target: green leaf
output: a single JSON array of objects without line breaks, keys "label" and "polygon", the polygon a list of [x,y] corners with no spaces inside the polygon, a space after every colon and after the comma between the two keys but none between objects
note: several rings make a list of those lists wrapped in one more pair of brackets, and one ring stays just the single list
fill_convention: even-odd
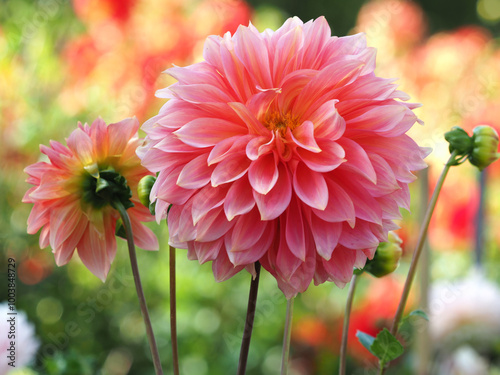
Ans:
[{"label": "green leaf", "polygon": [[371,349],[371,347],[374,341],[375,341],[375,337],[358,330],[356,334],[356,336],[362,345],[367,349],[373,354],[376,356],[376,355]]},{"label": "green leaf", "polygon": [[422,310],[418,309],[413,311],[408,315],[411,316],[417,316],[422,318],[426,320],[427,321],[429,321],[428,315]]},{"label": "green leaf", "polygon": [[370,351],[379,359],[381,364],[384,365],[389,362],[397,358],[404,353],[404,349],[400,342],[391,334],[385,327],[377,336],[370,347]]}]

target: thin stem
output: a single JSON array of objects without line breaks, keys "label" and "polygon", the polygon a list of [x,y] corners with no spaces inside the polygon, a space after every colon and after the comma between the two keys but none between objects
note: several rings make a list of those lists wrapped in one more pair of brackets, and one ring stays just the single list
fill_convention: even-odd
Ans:
[{"label": "thin stem", "polygon": [[345,375],[346,367],[346,353],[348,337],[348,332],[350,316],[352,305],[354,295],[356,287],[357,275],[353,275],[349,288],[344,317],[342,338],[340,350],[340,358],[339,375]]},{"label": "thin stem", "polygon": [[144,320],[147,335],[155,369],[156,375],[163,375],[163,372],[159,355],[152,327],[146,302],[140,278],[132,231],[130,219],[126,210],[122,203],[118,201],[113,202],[113,207],[117,209],[120,214],[125,229],[132,271],[135,283],[137,295],[138,297],[142,315]]},{"label": "thin stem", "polygon": [[170,289],[170,318],[171,340],[172,347],[173,365],[173,369],[174,375],[179,375],[179,363],[178,350],[177,329],[176,306],[176,265],[175,248],[169,245],[169,273],[170,281],[169,279]]},{"label": "thin stem", "polygon": [[259,262],[255,262],[255,270],[256,274],[255,278],[252,277],[250,288],[245,326],[242,340],[239,360],[237,374],[240,375],[244,375],[246,371],[247,362],[249,351],[251,337],[252,333],[255,314],[258,290],[260,275],[260,270],[261,266]]},{"label": "thin stem", "polygon": [[295,297],[293,297],[287,300],[286,317],[285,323],[282,354],[281,371],[281,375],[286,375],[288,372],[288,367],[290,347],[291,333],[292,327],[293,305]]},{"label": "thin stem", "polygon": [[[417,269],[418,261],[424,245],[428,229],[437,200],[452,162],[455,158],[458,152],[454,151],[451,155],[442,172],[438,180],[427,209],[420,231],[416,248],[414,252],[404,287],[397,311],[394,318],[391,329],[391,334],[396,335],[398,331],[399,327],[409,295],[413,280]],[[385,373],[382,368],[380,374]]]}]

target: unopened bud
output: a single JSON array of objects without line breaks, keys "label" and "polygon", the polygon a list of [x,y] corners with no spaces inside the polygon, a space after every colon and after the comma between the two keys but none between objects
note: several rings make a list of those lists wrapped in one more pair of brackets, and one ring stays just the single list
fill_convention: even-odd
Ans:
[{"label": "unopened bud", "polygon": [[380,243],[372,260],[368,260],[363,270],[371,274],[376,277],[382,277],[395,271],[399,265],[399,261],[401,257],[402,253],[401,245],[402,241],[398,235],[393,232],[389,232],[388,241]]},{"label": "unopened bud", "polygon": [[500,154],[498,153],[499,137],[497,132],[490,126],[482,125],[474,128],[473,133],[473,149],[469,158],[470,162],[477,167],[481,171],[499,158]]},{"label": "unopened bud", "polygon": [[150,202],[150,193],[153,186],[156,180],[156,177],[149,175],[142,178],[139,183],[137,188],[140,201],[143,205],[149,208],[151,214],[154,214],[155,204]]},{"label": "unopened bud", "polygon": [[473,139],[468,135],[466,131],[459,127],[455,126],[448,132],[446,132],[444,137],[449,144],[449,150],[451,154],[456,150],[458,155],[465,155],[469,154],[472,150],[473,146]]}]

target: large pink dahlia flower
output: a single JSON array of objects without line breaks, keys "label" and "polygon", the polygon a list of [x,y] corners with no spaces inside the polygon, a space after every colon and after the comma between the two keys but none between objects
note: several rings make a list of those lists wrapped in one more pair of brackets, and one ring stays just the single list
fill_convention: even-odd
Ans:
[{"label": "large pink dahlia flower", "polygon": [[105,280],[116,252],[115,231],[119,213],[95,193],[96,178],[106,170],[125,178],[128,186],[132,192],[130,201],[135,205],[128,209],[135,242],[139,247],[150,250],[158,249],[157,239],[153,232],[140,222],[153,220],[148,209],[140,203],[136,190],[140,179],[151,173],[141,165],[135,151],[142,142],[137,135],[139,124],[135,117],[107,126],[102,119],[95,120],[91,126],[80,124],[67,140],[68,148],[56,141],[51,141],[50,146],[40,145],[41,152],[48,157],[49,162],[38,162],[26,168],[25,172],[29,175],[27,182],[33,185],[24,196],[23,202],[34,204],[28,220],[28,233],[33,234],[42,228],[39,240],[40,247],[44,248],[50,245],[55,255],[56,264],[60,266],[69,262],[76,248],[79,256],[87,268],[101,280]]},{"label": "large pink dahlia flower", "polygon": [[159,174],[150,196],[156,203],[157,220],[161,219],[171,204],[168,219],[171,245],[188,249],[188,256],[202,263],[211,260],[216,280],[225,280],[246,267],[251,272],[256,260],[275,277],[287,298],[306,290],[312,280],[317,284],[330,280],[341,286],[351,279],[353,267],[362,267],[381,241],[387,241],[388,231],[398,228],[392,221],[400,218],[399,207],[409,208],[408,184],[415,178],[411,171],[424,168],[425,151],[405,134],[418,119],[412,111],[417,105],[400,102],[409,98],[405,93],[397,91],[393,81],[376,77],[374,73],[376,50],[367,47],[364,34],[345,37],[332,37],[328,22],[322,17],[304,24],[299,18],[289,18],[279,30],[260,33],[252,26],[239,28],[235,35],[209,36],[204,47],[204,61],[184,68],[174,67],[166,71],[179,82],[159,92],[157,96],[170,99],[155,117],[145,123],[146,143],[138,151],[144,166]]}]

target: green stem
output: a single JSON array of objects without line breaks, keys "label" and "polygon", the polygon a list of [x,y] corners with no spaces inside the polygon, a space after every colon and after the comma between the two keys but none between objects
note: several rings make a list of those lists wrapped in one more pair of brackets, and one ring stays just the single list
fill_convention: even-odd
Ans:
[{"label": "green stem", "polygon": [[179,363],[178,350],[177,329],[176,306],[176,261],[175,248],[169,245],[169,263],[170,291],[170,318],[171,340],[172,347],[173,365],[173,369],[174,375],[179,375]]},{"label": "green stem", "polygon": [[349,288],[344,317],[342,338],[340,350],[340,358],[339,375],[345,375],[346,367],[346,353],[348,337],[348,332],[350,316],[352,305],[354,295],[356,287],[357,275],[353,275],[350,286]]},{"label": "green stem", "polygon": [[292,327],[293,305],[295,297],[293,297],[287,300],[286,317],[285,323],[282,354],[281,371],[281,375],[286,375],[288,372],[288,367],[290,347],[291,333]]},{"label": "green stem", "polygon": [[[401,322],[415,274],[417,269],[418,261],[424,247],[429,225],[440,193],[446,177],[451,166],[451,163],[457,155],[457,151],[454,151],[451,155],[442,172],[438,180],[427,209],[424,220],[421,227],[416,248],[414,252],[404,287],[397,311],[394,318],[391,329],[391,334],[395,336],[398,331],[400,322]],[[385,373],[382,368],[380,374]]]},{"label": "green stem", "polygon": [[259,282],[260,274],[260,270],[261,266],[259,262],[255,262],[255,270],[256,274],[255,278],[252,277],[250,288],[247,311],[244,333],[243,334],[237,373],[239,375],[244,375],[246,371],[246,368],[249,351],[251,337],[252,333],[255,314]]},{"label": "green stem", "polygon": [[147,336],[149,343],[155,369],[156,375],[163,375],[163,372],[159,355],[152,327],[146,302],[140,278],[138,266],[130,219],[126,210],[122,203],[118,201],[113,201],[113,207],[119,211],[125,229],[131,265],[135,283],[137,295],[139,300],[140,306],[146,329]]}]

